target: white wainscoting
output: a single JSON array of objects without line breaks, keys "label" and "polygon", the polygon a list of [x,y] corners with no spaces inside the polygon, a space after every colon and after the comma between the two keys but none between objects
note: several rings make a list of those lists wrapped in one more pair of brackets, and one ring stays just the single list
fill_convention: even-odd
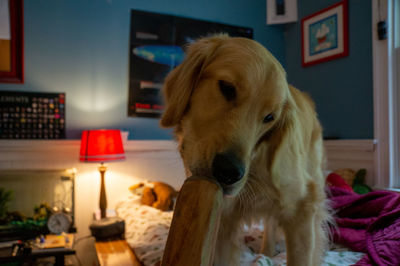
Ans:
[{"label": "white wainscoting", "polygon": [[[88,227],[91,222],[93,210],[98,209],[100,178],[96,163],[85,163],[79,162],[80,140],[0,140],[0,169],[52,170],[59,169],[76,168],[75,197],[76,203],[75,212],[78,237],[89,235]],[[124,145],[126,157],[125,161],[106,164],[108,168],[105,177],[108,208],[113,209],[119,201],[127,198],[130,194],[128,187],[143,180],[160,181],[168,183],[177,188],[181,186],[185,178],[183,167],[180,157],[176,149],[176,144],[172,141],[126,141]]]},{"label": "white wainscoting", "polygon": [[[93,211],[98,208],[98,202],[100,183],[99,174],[97,170],[97,164],[79,162],[79,156],[80,140],[0,140],[0,169],[10,170],[15,169],[48,170],[74,168],[77,170],[75,195],[76,201],[76,223],[78,230],[78,236],[84,236],[89,234],[88,227],[91,221]],[[128,187],[144,179],[155,181],[161,181],[166,182],[177,188],[183,183],[185,176],[182,164],[174,141],[126,141],[124,145],[127,159],[123,162],[109,163],[106,175],[106,190],[109,208],[114,208],[117,202],[126,198],[129,194]],[[375,185],[373,174],[375,145],[373,140],[330,140],[324,142],[328,160],[327,169],[332,170],[340,168],[351,168],[355,170],[366,167],[368,175],[367,179],[369,184]]]},{"label": "white wainscoting", "polygon": [[356,171],[363,168],[367,169],[367,174],[366,181],[368,185],[375,186],[376,184],[376,178],[374,178],[374,164],[376,148],[376,144],[374,140],[328,140],[324,142],[327,155],[327,169],[332,171],[337,169],[344,168],[350,168]]}]

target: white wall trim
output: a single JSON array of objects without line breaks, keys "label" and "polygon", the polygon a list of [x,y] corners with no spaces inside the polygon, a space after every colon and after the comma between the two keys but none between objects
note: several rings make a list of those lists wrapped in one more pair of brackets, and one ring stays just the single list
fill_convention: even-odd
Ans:
[{"label": "white wall trim", "polygon": [[[0,169],[63,169],[74,167],[84,164],[79,162],[79,156],[80,140],[0,140]],[[370,177],[374,176],[375,171],[374,166],[374,158],[377,146],[376,140],[328,140],[323,142],[327,153],[329,170],[334,170],[338,168],[351,168],[355,170],[362,168],[368,168],[368,173]],[[137,158],[154,160],[158,158],[162,160],[166,156],[172,159],[180,160],[176,142],[172,141],[140,141],[135,140],[128,141],[124,144],[127,160]]]},{"label": "white wall trim", "polygon": [[370,152],[374,152],[376,144],[376,140],[365,139],[362,140],[326,140],[324,141],[324,145],[327,150],[339,150],[343,151],[350,150],[363,151]]},{"label": "white wall trim", "polygon": [[388,41],[388,79],[389,101],[389,143],[390,151],[389,155],[390,161],[390,173],[389,188],[400,187],[400,165],[399,161],[400,157],[400,143],[399,139],[400,135],[400,116],[399,112],[400,108],[400,95],[399,90],[400,86],[396,83],[400,80],[398,76],[400,72],[397,68],[400,61],[400,48],[396,47],[395,32],[399,32],[399,25],[395,21],[399,15],[395,13],[399,11],[399,1],[393,0],[388,0]]},{"label": "white wall trim", "polygon": [[[381,10],[381,19],[387,19],[387,0],[372,0],[372,28],[373,68],[373,95],[374,117],[374,137],[376,140],[376,150],[374,164],[374,184],[376,187],[385,188],[389,187],[390,182],[389,145],[389,107],[388,72],[388,44],[387,40],[378,40],[377,31],[377,24],[379,20],[379,16],[378,11]],[[377,7],[381,4],[380,8]]]},{"label": "white wall trim", "polygon": [[[64,169],[74,167],[84,163],[79,162],[79,158],[80,140],[0,140],[0,169]],[[166,152],[179,158],[177,151],[177,144],[173,141],[157,140],[153,141],[145,140],[124,141],[124,147],[127,160],[139,156],[143,158],[152,158],[163,157]]]},{"label": "white wall trim", "polygon": [[375,171],[374,166],[376,147],[376,142],[373,140],[366,139],[368,140],[330,140],[324,141],[324,144],[327,155],[327,164],[326,169],[332,171],[343,168],[348,168],[352,169],[356,171],[363,168],[367,170],[367,175],[366,180],[367,184],[375,187],[374,179],[374,175]]},{"label": "white wall trim", "polygon": [[[80,140],[0,140],[0,152],[15,151],[33,150],[42,151],[61,150],[59,149],[75,150],[80,148]],[[177,144],[175,141],[167,140],[130,140],[128,141],[124,141],[124,147],[125,151],[147,151],[166,150],[170,150],[177,149]]]}]

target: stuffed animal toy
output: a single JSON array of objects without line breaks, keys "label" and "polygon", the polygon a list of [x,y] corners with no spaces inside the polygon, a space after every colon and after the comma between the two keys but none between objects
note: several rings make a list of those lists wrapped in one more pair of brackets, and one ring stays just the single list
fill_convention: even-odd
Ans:
[{"label": "stuffed animal toy", "polygon": [[351,186],[353,185],[353,182],[356,176],[356,172],[353,170],[349,168],[341,168],[343,169],[338,169],[333,172],[335,173],[342,177],[350,187]]},{"label": "stuffed animal toy", "polygon": [[346,190],[353,191],[352,187],[339,175],[338,174],[333,172],[329,174],[326,180],[328,186],[332,186],[341,188]]},{"label": "stuffed animal toy", "polygon": [[174,188],[167,184],[162,182],[143,182],[138,184],[134,185],[129,188],[130,191],[135,194],[141,196],[141,203],[144,205],[150,206],[158,209],[164,211],[172,210],[174,205],[174,200],[177,196],[177,192]]},{"label": "stuffed animal toy", "polygon": [[339,169],[329,174],[326,181],[328,186],[332,186],[339,187],[346,190],[353,191],[358,194],[365,194],[373,190],[365,183],[366,175],[366,169],[361,169],[356,172],[351,169]]},{"label": "stuffed animal toy", "polygon": [[356,176],[353,182],[353,191],[359,194],[365,194],[372,191],[372,188],[368,186],[365,182],[366,174],[366,169],[359,169],[361,170],[357,171]]}]

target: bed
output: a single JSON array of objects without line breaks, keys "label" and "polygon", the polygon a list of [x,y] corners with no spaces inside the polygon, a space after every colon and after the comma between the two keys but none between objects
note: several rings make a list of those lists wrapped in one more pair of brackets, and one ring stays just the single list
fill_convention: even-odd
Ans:
[{"label": "bed", "polygon": [[[193,208],[194,202],[189,210],[179,205],[179,201],[187,203],[193,199],[193,187],[196,191],[196,195],[205,190],[199,188],[198,180],[194,181],[191,189],[190,182],[194,180],[187,180],[181,190],[175,211],[176,216],[173,221],[173,211],[165,212],[141,204],[139,195],[131,195],[125,200],[119,203],[116,208],[117,214],[125,220],[126,228],[125,238],[127,242],[143,265],[158,265],[163,257],[163,265],[185,265],[185,262],[169,261],[178,258],[192,262],[196,260],[201,261],[198,265],[209,265],[212,260],[212,247],[215,243],[215,232],[218,227],[218,208],[219,200],[217,194],[207,195],[197,195],[203,199],[206,198],[211,202],[199,203],[203,206],[215,206],[206,210],[202,208]],[[267,257],[259,253],[263,232],[263,227],[261,223],[257,223],[247,226],[243,225],[243,233],[239,236],[242,249],[241,258],[241,265],[286,265],[286,255],[283,247],[275,257]],[[352,251],[341,246],[334,246],[325,256],[323,265],[352,265],[364,257],[366,253]],[[196,217],[208,217],[209,219],[203,220],[196,225],[196,221],[192,218],[194,209],[202,209],[212,215],[201,215],[197,212]],[[182,228],[186,224],[195,224],[196,228]],[[194,233],[193,238],[187,235],[188,230]],[[190,255],[185,258],[182,251]],[[205,183],[208,192],[209,184]],[[186,245],[178,244],[185,241]],[[186,193],[191,198],[185,198]],[[197,257],[196,253],[203,253]],[[192,250],[183,250],[188,247]],[[170,237],[167,235],[171,229]]]}]

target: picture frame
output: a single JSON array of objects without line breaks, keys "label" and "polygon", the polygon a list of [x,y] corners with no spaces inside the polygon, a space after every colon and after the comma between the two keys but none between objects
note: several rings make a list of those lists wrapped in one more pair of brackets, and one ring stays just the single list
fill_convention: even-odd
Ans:
[{"label": "picture frame", "polygon": [[23,42],[24,37],[23,30],[23,0],[0,0],[0,74],[0,83],[24,83],[24,65]]},{"label": "picture frame", "polygon": [[306,67],[320,63],[347,56],[349,52],[348,47],[348,4],[347,0],[343,0],[318,12],[312,14],[302,19],[301,24],[302,57],[302,66]]},{"label": "picture frame", "polygon": [[164,110],[165,104],[162,94],[162,89],[165,78],[171,70],[172,70],[182,62],[185,56],[185,52],[189,44],[193,42],[200,37],[222,32],[234,37],[253,38],[253,28],[243,27],[215,22],[165,14],[131,9],[131,19],[129,60],[128,117],[135,117],[159,118]]},{"label": "picture frame", "polygon": [[290,23],[296,22],[298,19],[297,4],[297,0],[267,0],[266,11],[267,17],[266,21],[267,25]]}]

